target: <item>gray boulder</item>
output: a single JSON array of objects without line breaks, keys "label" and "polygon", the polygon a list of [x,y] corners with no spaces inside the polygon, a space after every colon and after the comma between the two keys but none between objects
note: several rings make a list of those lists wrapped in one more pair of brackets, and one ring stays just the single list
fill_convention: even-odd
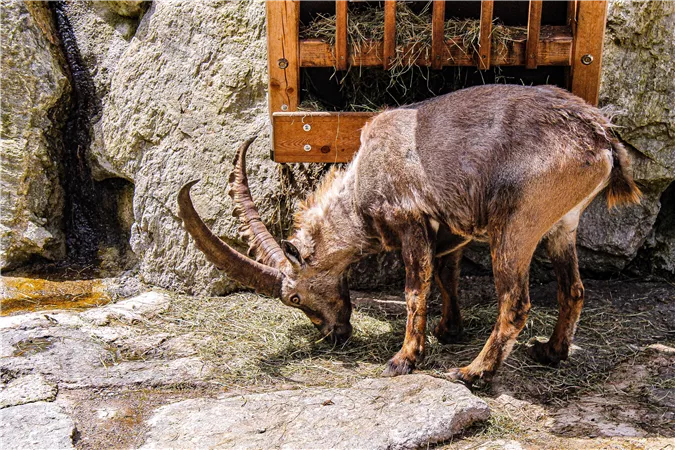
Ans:
[{"label": "gray boulder", "polygon": [[60,133],[70,92],[69,81],[63,68],[57,39],[51,24],[51,14],[46,3],[32,2],[2,1],[1,7],[3,20],[1,69],[2,77],[2,127],[0,159],[2,169],[0,207],[0,268],[7,269],[21,265],[36,255],[49,259],[64,257],[65,245],[61,224],[63,204],[63,191],[60,186],[58,157],[60,149]]},{"label": "gray boulder", "polygon": [[37,402],[29,404],[0,409],[0,447],[4,449],[33,449],[37,450],[50,449],[74,449],[73,440],[76,429],[73,421],[58,404],[46,402]]},{"label": "gray boulder", "polygon": [[266,63],[265,4],[261,1],[196,3],[158,2],[147,9],[130,41],[119,31],[122,18],[104,19],[97,6],[90,4],[71,5],[68,11],[85,61],[101,98],[102,107],[100,119],[94,124],[94,138],[90,156],[98,178],[117,177],[134,182],[131,246],[140,259],[139,271],[142,281],[179,291],[222,294],[236,287],[227,277],[208,264],[183,230],[177,214],[175,196],[181,185],[193,179],[203,180],[194,190],[196,206],[216,233],[241,248],[237,235],[238,222],[231,216],[232,204],[226,193],[227,179],[235,149],[244,137],[259,134],[249,159],[250,185],[264,218],[277,236],[287,235],[294,201],[315,184],[324,167],[290,167],[278,165],[269,160],[269,134],[266,98],[267,75]]},{"label": "gray boulder", "polygon": [[634,175],[645,194],[642,204],[608,213],[597,199],[585,214],[579,229],[579,241],[581,248],[581,264],[587,268],[602,271],[623,269],[641,250],[645,253],[641,270],[661,270],[675,276],[674,257],[675,237],[656,221],[661,208],[675,208],[675,203],[661,204],[663,192],[675,178],[675,110],[672,105],[675,94],[675,75],[672,62],[675,58],[675,2],[610,1],[604,47],[600,105],[605,106],[615,115],[613,121],[620,126],[615,130],[622,140],[633,150]]},{"label": "gray boulder", "polygon": [[244,449],[249,448],[340,448],[405,449],[416,448],[449,439],[477,421],[486,420],[489,416],[489,408],[484,401],[475,397],[465,386],[420,374],[391,378],[366,379],[349,388],[333,389],[304,389],[225,397],[217,400],[204,398],[187,400],[159,408],[149,420],[149,431],[143,449],[213,447]]},{"label": "gray boulder", "polygon": [[0,408],[2,408],[41,401],[53,401],[56,397],[57,391],[57,387],[54,383],[48,382],[41,374],[31,374],[12,380],[0,390]]}]

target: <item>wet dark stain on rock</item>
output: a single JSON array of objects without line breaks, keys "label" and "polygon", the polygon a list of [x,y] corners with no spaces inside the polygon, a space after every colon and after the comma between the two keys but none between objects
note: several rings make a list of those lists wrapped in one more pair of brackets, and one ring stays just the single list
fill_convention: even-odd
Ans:
[{"label": "wet dark stain on rock", "polygon": [[116,178],[98,181],[93,178],[88,156],[92,139],[92,124],[99,119],[102,110],[101,101],[97,95],[92,77],[82,60],[74,31],[67,14],[68,3],[63,1],[49,2],[56,31],[59,38],[72,87],[72,91],[67,119],[62,134],[63,148],[61,158],[62,166],[61,183],[65,192],[64,223],[66,237],[67,259],[66,264],[83,265],[98,263],[100,251],[107,248],[117,248],[128,254],[128,230],[124,230],[119,218],[117,198],[131,185],[128,181]]}]

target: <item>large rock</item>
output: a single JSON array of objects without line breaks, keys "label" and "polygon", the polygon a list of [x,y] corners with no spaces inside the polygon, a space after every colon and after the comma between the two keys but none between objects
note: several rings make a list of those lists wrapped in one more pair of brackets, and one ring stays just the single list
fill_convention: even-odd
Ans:
[{"label": "large rock", "polygon": [[405,449],[416,448],[449,439],[476,421],[485,420],[489,417],[489,408],[484,401],[474,396],[462,385],[424,375],[409,375],[395,378],[366,379],[349,388],[335,389],[314,389],[281,391],[262,394],[240,395],[219,399],[192,399],[159,408],[149,422],[150,429],[143,449],[170,448],[219,447],[242,449],[249,448],[340,448]]},{"label": "large rock", "polygon": [[671,177],[675,174],[675,109],[672,102],[675,97],[675,75],[672,70],[675,57],[675,2],[614,1],[609,3],[606,37],[603,55],[602,82],[600,100],[602,105],[612,105],[617,112],[615,122],[622,127],[617,130],[624,141],[670,171]]},{"label": "large rock", "polygon": [[2,131],[1,172],[0,239],[2,246],[0,253],[0,268],[5,269],[16,267],[37,255],[52,260],[65,255],[65,241],[61,226],[64,200],[59,181],[59,165],[57,161],[60,150],[60,128],[65,115],[63,109],[69,97],[70,85],[62,64],[57,38],[51,25],[51,14],[46,3],[32,2],[3,1],[1,6],[3,19],[1,68],[2,78]]},{"label": "large rock", "polygon": [[209,375],[208,367],[198,357],[189,336],[173,336],[164,332],[129,325],[147,321],[168,308],[169,299],[165,294],[148,292],[115,304],[111,304],[81,313],[57,312],[43,312],[4,317],[0,317],[0,381],[10,383],[24,375],[39,374],[63,388],[138,387],[166,386],[180,384],[202,385]]},{"label": "large rock", "polygon": [[73,440],[76,430],[74,422],[57,404],[45,402],[38,402],[29,404],[7,408],[0,410],[0,447],[4,449],[33,449],[37,450],[46,449],[74,449]]},{"label": "large rock", "polygon": [[181,185],[193,179],[203,180],[194,190],[196,206],[217,234],[235,239],[238,225],[231,215],[232,205],[225,192],[233,154],[243,137],[260,134],[249,159],[250,181],[253,194],[260,202],[261,213],[277,235],[286,233],[294,199],[316,180],[320,167],[308,169],[284,169],[269,160],[269,130],[266,99],[267,72],[266,63],[265,5],[262,1],[243,2],[156,2],[145,14],[129,43],[119,24],[129,20],[104,14],[96,3],[73,5],[68,10],[85,62],[89,68],[102,101],[101,119],[94,125],[94,141],[91,154],[97,177],[122,177],[135,183],[131,248],[140,258],[140,276],[146,282],[181,291],[221,294],[235,287],[227,277],[208,264],[183,230],[177,214],[175,196]]},{"label": "large rock", "polygon": [[38,374],[31,374],[10,381],[0,392],[0,409],[8,407],[41,401],[53,401],[57,393],[57,386],[53,383],[49,382],[42,376]]},{"label": "large rock", "polygon": [[634,175],[645,194],[642,204],[608,213],[598,198],[584,215],[579,229],[580,263],[582,267],[599,271],[620,270],[633,260],[643,246],[647,253],[641,270],[662,270],[675,276],[675,267],[668,261],[675,246],[675,237],[656,221],[661,207],[662,193],[675,178],[675,109],[672,102],[675,97],[675,77],[672,66],[675,55],[675,2],[610,1],[604,47],[600,105],[609,107],[615,114],[613,121],[619,126],[615,132],[633,149]]}]

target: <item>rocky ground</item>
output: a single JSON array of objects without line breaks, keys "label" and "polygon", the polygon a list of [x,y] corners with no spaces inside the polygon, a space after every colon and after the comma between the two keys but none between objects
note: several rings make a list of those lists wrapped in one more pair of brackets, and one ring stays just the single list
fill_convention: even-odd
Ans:
[{"label": "rocky ground", "polygon": [[[427,358],[415,375],[388,380],[377,375],[401,342],[404,323],[404,307],[399,294],[353,292],[355,336],[344,348],[333,348],[321,340],[305,318],[273,301],[249,293],[217,298],[195,298],[151,290],[89,309],[45,309],[49,283],[38,284],[43,300],[34,300],[30,308],[0,318],[0,438],[3,448],[143,448],[246,447],[267,448],[332,447],[405,448],[432,445],[450,448],[666,448],[674,444],[675,403],[673,325],[675,321],[675,286],[666,282],[630,280],[587,281],[587,307],[580,324],[575,354],[558,368],[539,367],[524,355],[528,339],[549,333],[555,318],[555,283],[532,286],[533,314],[514,352],[492,385],[475,386],[474,392],[442,378],[443,371],[474,358],[490,331],[495,312],[491,280],[487,277],[465,277],[462,282],[467,335],[461,343],[444,346],[430,338]],[[17,295],[17,279],[3,278],[3,309]],[[121,282],[102,284],[119,292]],[[126,286],[127,295],[141,288]]]}]

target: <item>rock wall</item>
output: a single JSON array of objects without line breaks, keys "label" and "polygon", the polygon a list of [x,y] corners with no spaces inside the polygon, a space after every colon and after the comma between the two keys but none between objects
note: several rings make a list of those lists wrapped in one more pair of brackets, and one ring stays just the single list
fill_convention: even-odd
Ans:
[{"label": "rock wall", "polygon": [[[207,262],[182,229],[176,210],[175,193],[188,180],[202,179],[194,190],[194,203],[214,232],[236,247],[237,223],[231,215],[231,202],[225,191],[233,153],[244,137],[259,134],[249,159],[249,181],[262,215],[277,237],[286,236],[295,201],[314,185],[325,168],[319,165],[277,165],[269,160],[269,128],[266,99],[266,51],[265,6],[261,0],[233,2],[67,2],[67,11],[83,62],[91,76],[102,109],[92,124],[89,158],[97,181],[120,177],[133,185],[130,243],[139,260],[138,272],[143,281],[179,291],[221,295],[235,286]],[[634,154],[636,178],[646,194],[643,204],[608,213],[602,199],[594,203],[585,214],[579,232],[581,267],[604,272],[624,269],[633,261],[643,260],[666,271],[673,271],[673,237],[666,232],[669,217],[661,206],[662,194],[674,177],[672,98],[675,94],[669,62],[673,61],[673,4],[669,2],[610,2],[601,103],[614,107],[622,136]],[[353,269],[357,282],[371,286],[400,279],[401,265],[397,259],[384,255]],[[7,232],[15,242],[24,238],[23,230]],[[485,254],[469,255],[480,265],[486,266]],[[58,189],[58,184],[44,181],[43,185]],[[37,24],[26,25],[35,35]],[[16,120],[18,110],[6,120]],[[22,110],[34,109],[35,101]],[[3,133],[6,112],[3,105]]]},{"label": "rock wall", "polygon": [[[632,151],[634,158],[634,176],[646,195],[642,205],[607,213],[595,202],[585,216],[579,235],[579,242],[586,249],[594,251],[596,256],[610,255],[606,262],[600,262],[598,269],[623,269],[638,255],[632,267],[639,272],[654,272],[673,277],[675,273],[675,236],[667,224],[675,213],[675,201],[664,193],[675,178],[675,73],[673,66],[675,57],[675,1],[610,1],[604,50],[600,104],[614,112],[614,121],[619,127],[616,132]],[[595,265],[597,258],[589,257],[589,252],[585,252],[591,266]],[[598,235],[604,233],[605,239]]]},{"label": "rock wall", "polygon": [[5,269],[16,267],[37,256],[49,259],[59,259],[65,255],[65,241],[62,229],[63,195],[59,179],[60,129],[63,125],[65,107],[68,103],[70,86],[63,64],[57,39],[51,24],[51,14],[45,3],[37,2],[2,1],[2,53],[1,62],[2,84],[1,179],[0,216],[0,268]]}]

